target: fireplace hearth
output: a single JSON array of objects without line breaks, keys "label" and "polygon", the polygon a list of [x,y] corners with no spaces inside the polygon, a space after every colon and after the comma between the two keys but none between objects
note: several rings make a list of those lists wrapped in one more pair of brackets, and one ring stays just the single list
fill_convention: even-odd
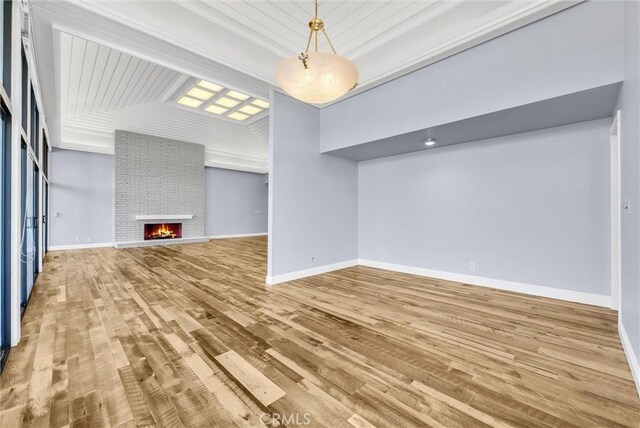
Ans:
[{"label": "fireplace hearth", "polygon": [[144,240],[154,240],[175,239],[182,238],[182,223],[148,223],[144,225]]}]

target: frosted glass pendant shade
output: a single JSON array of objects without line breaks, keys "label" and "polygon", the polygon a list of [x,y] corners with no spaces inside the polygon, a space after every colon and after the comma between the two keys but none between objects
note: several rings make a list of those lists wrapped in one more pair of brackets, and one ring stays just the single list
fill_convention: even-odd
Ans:
[{"label": "frosted glass pendant shade", "polygon": [[298,55],[294,55],[280,62],[276,69],[276,80],[281,88],[289,95],[304,102],[312,104],[320,104],[330,102],[344,95],[359,82],[359,72],[355,64],[343,57],[332,53],[314,52],[309,52],[306,60],[307,68],[305,68],[303,62],[299,59]]}]

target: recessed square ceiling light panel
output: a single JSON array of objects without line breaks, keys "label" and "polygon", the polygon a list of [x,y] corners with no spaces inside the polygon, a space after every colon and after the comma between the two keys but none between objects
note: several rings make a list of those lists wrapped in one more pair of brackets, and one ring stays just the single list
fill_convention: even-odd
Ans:
[{"label": "recessed square ceiling light panel", "polygon": [[237,110],[239,111],[250,115],[254,115],[262,111],[264,111],[263,110],[252,105],[246,105]]},{"label": "recessed square ceiling light panel", "polygon": [[205,108],[205,111],[216,114],[218,114],[218,115],[226,113],[229,110],[226,108],[215,105],[209,105],[209,106]]},{"label": "recessed square ceiling light panel", "polygon": [[243,101],[249,98],[249,96],[245,94],[239,92],[237,91],[231,90],[227,92],[226,95]]},{"label": "recessed square ceiling light panel", "polygon": [[189,106],[187,107],[195,108],[199,107],[202,103],[203,101],[198,100],[187,96],[182,96],[177,102],[182,105]]},{"label": "recessed square ceiling light panel", "polygon": [[269,103],[263,100],[259,99],[256,99],[251,102],[251,104],[252,104],[259,107],[263,109],[269,108]]},{"label": "recessed square ceiling light panel", "polygon": [[202,87],[214,92],[217,92],[223,89],[223,87],[214,83],[206,81],[207,80],[199,80],[197,83],[198,86]]},{"label": "recessed square ceiling light panel", "polygon": [[234,112],[230,114],[226,117],[240,121],[243,121],[249,117],[248,115],[238,112]]},{"label": "recessed square ceiling light panel", "polygon": [[236,106],[241,102],[230,98],[224,97],[222,97],[214,101],[217,104],[225,107],[232,108]]},{"label": "recessed square ceiling light panel", "polygon": [[203,100],[207,100],[211,98],[214,94],[212,92],[206,91],[197,87],[192,87],[187,93],[189,96]]},{"label": "recessed square ceiling light panel", "polygon": [[270,106],[268,100],[251,95],[202,79],[191,78],[184,82],[171,98],[169,102],[193,109],[209,116],[215,115],[223,120],[249,123],[267,113]]}]

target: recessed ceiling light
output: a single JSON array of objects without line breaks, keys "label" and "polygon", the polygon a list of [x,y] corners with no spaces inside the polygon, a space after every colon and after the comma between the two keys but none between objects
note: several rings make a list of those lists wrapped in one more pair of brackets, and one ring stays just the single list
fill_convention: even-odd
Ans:
[{"label": "recessed ceiling light", "polygon": [[234,107],[240,103],[240,101],[234,100],[230,98],[225,97],[221,97],[214,102],[225,107],[231,108]]},{"label": "recessed ceiling light", "polygon": [[249,98],[249,96],[245,94],[233,90],[229,90],[231,91],[228,91],[226,95],[227,95],[240,100],[244,100],[243,101]]},{"label": "recessed ceiling light", "polygon": [[259,99],[256,99],[251,102],[252,104],[264,109],[269,108],[269,103],[263,100]]},{"label": "recessed ceiling light", "polygon": [[205,108],[205,111],[219,115],[224,113],[228,111],[228,109],[226,108],[215,105],[209,105],[209,106]]},{"label": "recessed ceiling light", "polygon": [[423,143],[427,146],[431,146],[435,145],[436,142],[435,139],[431,138],[429,138]]},{"label": "recessed ceiling light", "polygon": [[187,93],[189,96],[203,100],[207,100],[211,98],[214,94],[211,92],[195,87],[192,87]]},{"label": "recessed ceiling light", "polygon": [[238,111],[251,115],[253,115],[263,111],[263,110],[252,105],[246,105],[239,109],[238,110]]},{"label": "recessed ceiling light", "polygon": [[205,80],[201,80],[197,82],[197,85],[215,92],[219,91],[224,88],[223,87],[214,83],[209,82]]},{"label": "recessed ceiling light", "polygon": [[195,108],[199,107],[202,103],[203,101],[198,100],[190,97],[184,96],[177,101],[180,104],[190,107]]},{"label": "recessed ceiling light", "polygon": [[240,121],[242,121],[248,118],[249,116],[245,114],[237,112],[230,113],[227,117]]}]

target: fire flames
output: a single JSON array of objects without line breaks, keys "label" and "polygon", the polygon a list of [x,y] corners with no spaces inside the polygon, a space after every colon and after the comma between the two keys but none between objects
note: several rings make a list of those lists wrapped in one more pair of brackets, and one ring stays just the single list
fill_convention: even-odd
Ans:
[{"label": "fire flames", "polygon": [[154,227],[148,231],[146,235],[146,239],[168,239],[179,238],[179,232],[176,228],[171,225],[163,224],[156,224],[158,225],[153,225]]}]

